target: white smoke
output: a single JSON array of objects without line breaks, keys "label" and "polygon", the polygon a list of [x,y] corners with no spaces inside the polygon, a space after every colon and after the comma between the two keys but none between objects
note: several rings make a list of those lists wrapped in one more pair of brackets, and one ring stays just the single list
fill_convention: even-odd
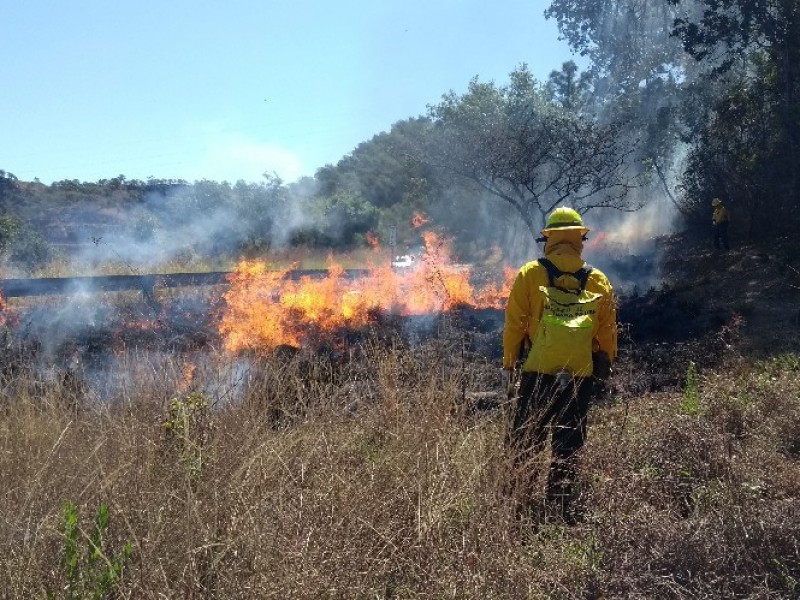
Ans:
[{"label": "white smoke", "polygon": [[242,180],[248,182],[259,182],[265,172],[275,173],[284,181],[296,181],[304,172],[304,167],[298,156],[286,148],[274,144],[248,139],[240,135],[232,135],[210,142],[198,163],[191,168],[204,177],[212,180],[234,182]]}]

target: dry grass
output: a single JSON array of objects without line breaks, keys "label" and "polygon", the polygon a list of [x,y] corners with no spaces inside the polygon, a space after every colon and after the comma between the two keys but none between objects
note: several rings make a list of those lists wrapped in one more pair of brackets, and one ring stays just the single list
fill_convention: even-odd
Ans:
[{"label": "dry grass", "polygon": [[[68,380],[41,381],[35,370],[20,368],[5,371],[0,399],[0,596],[8,598],[69,598],[64,566],[63,505],[75,502],[85,531],[101,502],[110,505],[111,523],[103,548],[108,557],[130,540],[134,549],[114,594],[129,598],[792,598],[800,589],[800,402],[800,362],[790,357],[757,364],[731,363],[715,375],[698,373],[695,405],[686,404],[685,392],[652,393],[595,407],[581,468],[585,522],[570,528],[559,522],[536,524],[515,521],[511,499],[500,493],[507,475],[502,411],[473,414],[462,404],[466,393],[496,385],[491,367],[479,359],[465,359],[436,339],[412,350],[399,342],[374,342],[334,355],[281,354],[254,361],[251,369],[221,383],[229,358],[216,356],[198,368],[189,384],[182,356],[157,365],[134,355],[129,366],[134,378],[107,404],[88,403]],[[205,409],[169,400],[235,383],[238,396]]]}]

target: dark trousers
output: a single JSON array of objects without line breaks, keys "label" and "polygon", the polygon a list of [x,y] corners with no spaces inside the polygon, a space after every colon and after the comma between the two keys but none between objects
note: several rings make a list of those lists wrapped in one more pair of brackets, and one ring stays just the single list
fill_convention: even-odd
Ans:
[{"label": "dark trousers", "polygon": [[524,497],[520,499],[526,504],[532,504],[534,494],[531,485],[535,472],[532,467],[536,458],[545,448],[549,437],[552,456],[548,476],[546,495],[548,502],[556,506],[566,513],[570,509],[576,472],[576,454],[584,445],[587,428],[587,417],[593,394],[593,378],[572,378],[562,389],[555,376],[536,373],[523,373],[513,414],[509,425],[507,444],[514,460],[517,474],[517,489]]},{"label": "dark trousers", "polygon": [[728,222],[726,221],[714,225],[714,235],[713,240],[714,248],[717,249],[724,248],[725,250],[729,250],[728,226]]}]

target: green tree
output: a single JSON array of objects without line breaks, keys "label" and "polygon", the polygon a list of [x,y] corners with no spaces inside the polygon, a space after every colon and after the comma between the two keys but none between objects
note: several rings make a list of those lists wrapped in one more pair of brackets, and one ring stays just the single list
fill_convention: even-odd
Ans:
[{"label": "green tree", "polygon": [[[764,234],[789,233],[796,227],[795,208],[796,202],[791,192],[792,176],[785,171],[786,159],[777,134],[780,130],[775,115],[763,101],[763,96],[756,90],[760,87],[756,81],[755,89],[742,89],[733,91],[716,103],[714,113],[702,130],[687,160],[687,167],[681,182],[685,193],[681,203],[694,223],[707,226],[709,211],[709,199],[715,196],[723,196],[733,213],[741,231],[752,237]],[[763,219],[764,214],[782,215],[777,219]]]},{"label": "green tree", "polygon": [[673,22],[682,13],[694,14],[698,11],[688,2],[680,10],[664,1],[642,0],[553,0],[545,12],[546,17],[556,20],[561,33],[573,49],[589,59],[603,102],[618,96],[628,96],[655,79],[663,79],[666,73],[683,70],[683,76],[691,78],[691,62],[685,54],[679,41],[671,37]]},{"label": "green tree", "polygon": [[[743,149],[744,155],[735,156],[731,162],[740,166],[742,162],[752,165],[747,170],[755,176],[754,180],[767,182],[761,193],[772,196],[785,205],[800,196],[800,102],[800,0],[693,0],[703,7],[700,17],[682,16],[674,21],[674,35],[681,40],[687,52],[715,76],[738,71],[744,94],[734,91],[724,96],[714,110],[721,116],[711,127],[720,135],[735,138],[743,126],[752,130],[743,134],[757,145]],[[732,105],[751,109],[745,112],[737,110],[743,122],[730,122],[730,129],[723,129],[724,115]],[[712,143],[707,130],[703,130],[704,144]],[[682,0],[667,0],[670,5],[683,6]],[[776,174],[781,174],[776,180],[771,178]]]},{"label": "green tree", "polygon": [[376,227],[378,219],[378,209],[362,196],[348,192],[340,192],[327,200],[325,204],[325,212],[326,224],[325,231],[329,237],[343,245],[349,245],[353,244],[358,234],[362,235]]},{"label": "green tree", "polygon": [[12,195],[17,191],[18,185],[18,178],[13,174],[0,169],[0,208],[4,209],[10,204]]},{"label": "green tree", "polygon": [[618,126],[600,124],[588,117],[576,114],[551,101],[525,65],[510,74],[510,83],[504,86],[472,80],[465,94],[448,93],[430,112],[434,127],[432,134],[423,139],[418,153],[425,162],[466,180],[512,206],[522,218],[531,232],[542,228],[547,213],[560,204],[568,203],[582,213],[600,207],[630,210],[637,207],[628,192],[632,185],[629,157],[633,150],[618,137]]},{"label": "green tree", "polygon": [[577,64],[572,60],[562,63],[562,70],[553,70],[549,75],[545,89],[549,97],[554,101],[559,103],[565,110],[573,112],[581,112],[588,102],[591,88],[591,74],[587,72],[580,73]]},{"label": "green tree", "polygon": [[43,265],[51,255],[49,246],[41,235],[20,218],[8,215],[0,215],[0,258],[4,263],[30,270]]},{"label": "green tree", "polygon": [[435,182],[427,165],[414,160],[409,149],[412,141],[424,135],[431,125],[427,118],[418,117],[394,123],[389,132],[383,132],[360,144],[349,154],[344,157],[335,165],[327,165],[319,169],[316,174],[320,196],[329,197],[343,191],[360,196],[377,208],[384,209],[405,201],[410,188],[423,181],[430,186]]},{"label": "green tree", "polygon": [[232,190],[232,200],[238,231],[237,241],[241,248],[256,249],[268,249],[276,242],[275,231],[278,224],[286,221],[291,197],[288,189],[279,177],[265,173],[263,182],[256,184],[239,181]]},{"label": "green tree", "polygon": [[708,83],[696,62],[684,50],[680,41],[672,36],[673,22],[682,14],[696,15],[700,10],[696,2],[688,0],[679,9],[665,1],[641,0],[552,0],[544,14],[557,22],[561,33],[575,51],[590,59],[591,95],[582,108],[602,121],[621,123],[621,135],[638,142],[637,153],[647,175],[660,175],[654,182],[658,185],[665,183],[665,173],[677,166],[686,133],[686,121],[697,122],[704,119],[708,104],[696,102],[697,98],[706,94]]}]

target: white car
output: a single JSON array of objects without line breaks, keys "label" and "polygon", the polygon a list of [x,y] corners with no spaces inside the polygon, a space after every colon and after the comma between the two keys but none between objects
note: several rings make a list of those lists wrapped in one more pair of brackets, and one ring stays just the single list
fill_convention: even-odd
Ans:
[{"label": "white car", "polygon": [[391,263],[392,268],[408,268],[414,266],[415,262],[415,257],[412,255],[397,255]]}]

